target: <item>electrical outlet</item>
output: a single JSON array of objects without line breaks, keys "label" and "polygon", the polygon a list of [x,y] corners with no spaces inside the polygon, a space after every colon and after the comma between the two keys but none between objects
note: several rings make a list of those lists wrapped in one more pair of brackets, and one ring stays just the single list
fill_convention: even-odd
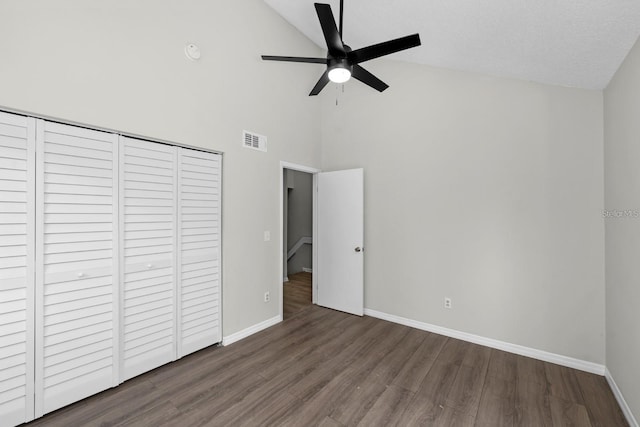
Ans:
[{"label": "electrical outlet", "polygon": [[267,303],[270,301],[270,294],[268,291],[264,293],[264,302]]},{"label": "electrical outlet", "polygon": [[265,242],[270,241],[270,231],[264,231],[264,240]]},{"label": "electrical outlet", "polygon": [[444,300],[444,308],[448,309],[452,309],[452,299],[447,297],[445,297]]}]

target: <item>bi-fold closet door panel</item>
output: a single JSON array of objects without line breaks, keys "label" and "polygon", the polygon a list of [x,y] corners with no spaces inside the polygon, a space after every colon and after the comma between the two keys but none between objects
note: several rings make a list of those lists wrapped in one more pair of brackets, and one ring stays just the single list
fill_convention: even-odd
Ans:
[{"label": "bi-fold closet door panel", "polygon": [[178,333],[178,356],[180,357],[221,341],[220,246],[221,160],[221,155],[182,148],[178,148],[179,163],[178,220],[179,237],[178,254],[178,313],[179,322]]},{"label": "bi-fold closet door panel", "polygon": [[117,275],[118,197],[118,136],[113,134],[39,120],[37,124],[36,213],[37,234],[36,239],[36,306],[35,415],[39,416],[118,384],[118,279]]},{"label": "bi-fold closet door panel", "polygon": [[217,342],[221,340],[220,303],[220,155],[123,137],[120,145],[121,173],[122,292],[122,379],[125,380]]},{"label": "bi-fold closet door panel", "polygon": [[0,426],[13,426],[33,419],[34,365],[34,265],[35,219],[34,215],[35,143],[35,119],[0,112]]},{"label": "bi-fold closet door panel", "polygon": [[122,278],[122,380],[130,378],[174,360],[176,356],[175,335],[176,284],[175,280],[176,212],[176,182],[177,178],[176,147],[121,136],[120,156],[121,160],[121,218],[122,248],[121,252]]}]

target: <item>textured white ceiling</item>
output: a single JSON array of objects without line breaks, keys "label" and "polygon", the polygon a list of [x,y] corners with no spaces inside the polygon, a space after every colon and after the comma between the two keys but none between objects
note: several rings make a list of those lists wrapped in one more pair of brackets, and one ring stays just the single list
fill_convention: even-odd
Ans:
[{"label": "textured white ceiling", "polygon": [[[387,58],[441,67],[533,81],[550,84],[591,89],[604,89],[640,34],[640,0],[344,0],[344,42],[354,49],[419,32],[423,46],[392,55]],[[325,45],[312,0],[264,0],[289,22],[321,47]],[[280,55],[301,55],[301,52],[286,52],[275,46],[263,54]],[[338,22],[339,0],[323,0],[331,5]]]}]

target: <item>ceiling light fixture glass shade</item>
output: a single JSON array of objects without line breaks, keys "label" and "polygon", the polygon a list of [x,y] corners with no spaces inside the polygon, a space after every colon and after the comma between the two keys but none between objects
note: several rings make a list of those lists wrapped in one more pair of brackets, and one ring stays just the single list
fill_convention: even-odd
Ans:
[{"label": "ceiling light fixture glass shade", "polygon": [[348,68],[340,67],[336,67],[329,70],[328,74],[329,80],[335,83],[341,84],[347,82],[351,77],[351,72]]}]

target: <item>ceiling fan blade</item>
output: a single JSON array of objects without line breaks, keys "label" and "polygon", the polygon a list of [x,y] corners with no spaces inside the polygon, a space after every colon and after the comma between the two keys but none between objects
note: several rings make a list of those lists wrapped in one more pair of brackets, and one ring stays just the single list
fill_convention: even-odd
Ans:
[{"label": "ceiling fan blade", "polygon": [[310,93],[309,96],[314,96],[318,95],[325,86],[329,83],[328,70],[326,70],[320,78]]},{"label": "ceiling fan blade", "polygon": [[356,64],[393,53],[421,45],[419,34],[412,34],[414,35],[407,36],[358,49],[348,53],[347,56],[351,64]]},{"label": "ceiling fan blade", "polygon": [[316,10],[328,49],[330,55],[336,58],[343,58],[346,56],[346,52],[332,12],[330,4],[314,3]]},{"label": "ceiling fan blade", "polygon": [[277,56],[261,55],[262,59],[265,60],[276,61],[293,62],[308,63],[327,64],[327,58],[299,57],[281,56]]},{"label": "ceiling fan blade", "polygon": [[389,86],[359,65],[355,64],[353,67],[352,77],[356,79],[381,92],[387,89]]}]

